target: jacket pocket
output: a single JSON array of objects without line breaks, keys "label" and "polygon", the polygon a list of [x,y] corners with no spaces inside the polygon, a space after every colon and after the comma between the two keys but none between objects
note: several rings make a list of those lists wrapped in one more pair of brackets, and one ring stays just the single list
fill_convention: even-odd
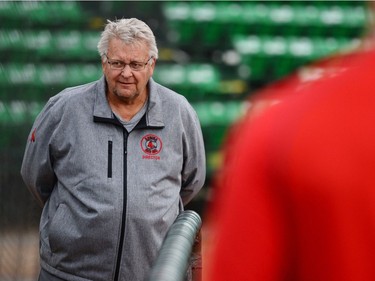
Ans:
[{"label": "jacket pocket", "polygon": [[108,178],[112,178],[112,161],[113,145],[112,140],[109,140],[108,143],[108,161],[107,172],[107,176]]}]

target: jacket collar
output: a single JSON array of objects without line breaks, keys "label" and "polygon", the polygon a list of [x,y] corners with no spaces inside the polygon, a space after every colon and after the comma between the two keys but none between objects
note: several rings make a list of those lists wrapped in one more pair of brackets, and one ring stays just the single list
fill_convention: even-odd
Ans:
[{"label": "jacket collar", "polygon": [[[159,86],[151,77],[148,83],[149,91],[149,95],[148,108],[145,115],[141,120],[139,124],[142,127],[154,127],[159,128],[164,127],[164,124],[162,112],[162,103],[160,97]],[[95,122],[102,122],[120,124],[120,123],[114,115],[110,107],[106,97],[106,83],[105,78],[103,75],[97,82],[95,95],[96,95],[93,113],[93,117]]]}]

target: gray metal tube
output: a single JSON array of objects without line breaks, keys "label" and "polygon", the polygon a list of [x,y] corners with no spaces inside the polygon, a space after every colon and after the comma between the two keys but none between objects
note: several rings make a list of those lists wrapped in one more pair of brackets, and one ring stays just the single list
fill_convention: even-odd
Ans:
[{"label": "gray metal tube", "polygon": [[183,281],[185,277],[189,265],[189,261],[192,251],[195,239],[201,227],[202,223],[200,216],[195,212],[191,210],[186,210],[179,214],[175,221],[169,230],[165,238],[155,263],[150,272],[149,281]]}]

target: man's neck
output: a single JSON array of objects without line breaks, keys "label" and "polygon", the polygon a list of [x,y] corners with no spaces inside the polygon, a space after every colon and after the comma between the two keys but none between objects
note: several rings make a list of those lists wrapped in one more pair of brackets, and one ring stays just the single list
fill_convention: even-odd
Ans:
[{"label": "man's neck", "polygon": [[134,101],[128,102],[117,99],[111,98],[111,96],[107,95],[108,102],[113,112],[121,118],[122,120],[126,121],[130,121],[142,108],[147,100],[147,96],[141,99],[138,99]]}]

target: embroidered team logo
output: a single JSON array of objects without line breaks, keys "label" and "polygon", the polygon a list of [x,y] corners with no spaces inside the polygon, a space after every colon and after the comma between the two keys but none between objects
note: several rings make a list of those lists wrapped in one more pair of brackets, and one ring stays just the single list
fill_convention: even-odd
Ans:
[{"label": "embroidered team logo", "polygon": [[140,144],[143,151],[143,152],[147,154],[148,155],[143,155],[142,159],[153,159],[160,160],[160,156],[157,156],[160,152],[162,148],[162,143],[161,139],[157,136],[152,134],[148,134],[142,138]]}]

